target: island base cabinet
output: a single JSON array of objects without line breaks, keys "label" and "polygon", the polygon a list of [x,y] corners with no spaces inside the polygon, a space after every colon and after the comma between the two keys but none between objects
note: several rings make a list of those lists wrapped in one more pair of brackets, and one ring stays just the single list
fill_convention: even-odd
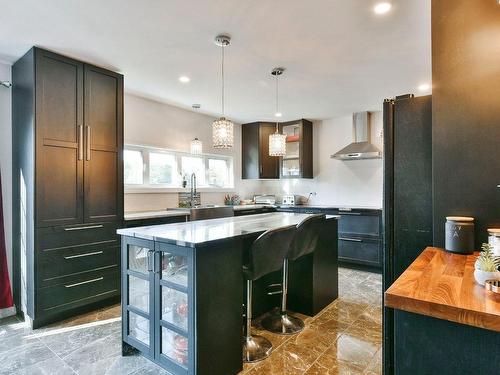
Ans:
[{"label": "island base cabinet", "polygon": [[[173,374],[236,374],[242,370],[241,346],[242,342],[242,290],[239,283],[229,282],[230,279],[241,278],[241,249],[239,241],[229,246],[209,245],[193,248],[123,236],[121,260],[122,268],[122,335],[124,356],[132,348]],[[194,274],[196,270],[198,283],[195,283]],[[220,267],[228,267],[228,272],[223,271]]]}]

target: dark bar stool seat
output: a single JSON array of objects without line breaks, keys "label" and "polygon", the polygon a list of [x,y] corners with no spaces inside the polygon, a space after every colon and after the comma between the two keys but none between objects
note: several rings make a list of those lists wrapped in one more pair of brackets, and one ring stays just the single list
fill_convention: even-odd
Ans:
[{"label": "dark bar stool seat", "polygon": [[245,335],[243,345],[243,362],[254,362],[262,360],[269,356],[272,350],[272,345],[270,341],[259,335],[251,336],[252,306],[252,282],[265,275],[281,269],[283,262],[289,251],[296,229],[296,225],[277,228],[266,231],[256,239],[249,250],[248,259],[245,263],[243,269],[244,276],[247,282],[247,294]]},{"label": "dark bar stool seat", "polygon": [[303,330],[304,326],[304,322],[299,318],[288,315],[287,310],[288,275],[289,261],[293,261],[314,251],[317,245],[321,229],[326,218],[325,214],[316,214],[308,217],[298,224],[294,239],[286,256],[283,262],[282,301],[281,310],[279,314],[270,315],[262,321],[262,325],[266,330],[274,333],[288,335],[297,333]]}]

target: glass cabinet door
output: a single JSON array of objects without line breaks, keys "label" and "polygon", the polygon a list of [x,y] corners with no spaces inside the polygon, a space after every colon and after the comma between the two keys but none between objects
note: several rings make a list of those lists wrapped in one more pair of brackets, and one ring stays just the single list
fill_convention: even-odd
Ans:
[{"label": "glass cabinet door", "polygon": [[281,172],[281,176],[286,178],[301,177],[300,151],[301,124],[299,121],[298,123],[288,124],[282,126],[282,130],[284,135],[286,135],[286,155],[282,159]]},{"label": "glass cabinet door", "polygon": [[161,244],[157,253],[157,260],[160,268],[156,273],[156,294],[159,301],[155,309],[159,315],[159,324],[157,328],[157,356],[164,365],[176,372],[187,373],[193,366],[191,354],[193,345],[191,334],[193,330],[193,321],[191,309],[193,305],[193,298],[191,293],[193,268],[191,255],[189,253],[190,249],[167,244]]},{"label": "glass cabinet door", "polygon": [[122,316],[124,320],[124,336],[136,347],[145,353],[150,353],[152,356],[153,318],[153,305],[152,294],[154,278],[153,268],[154,254],[154,243],[148,241],[128,238],[123,240],[122,263],[122,270],[126,271],[123,279]]}]

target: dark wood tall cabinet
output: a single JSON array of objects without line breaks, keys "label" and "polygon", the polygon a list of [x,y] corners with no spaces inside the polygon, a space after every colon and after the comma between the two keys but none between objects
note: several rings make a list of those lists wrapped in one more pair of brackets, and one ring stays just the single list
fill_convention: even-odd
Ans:
[{"label": "dark wood tall cabinet", "polygon": [[123,224],[123,75],[100,68],[35,47],[13,65],[12,69],[13,81],[13,151],[14,175],[13,179],[14,283],[14,291],[17,308],[29,317],[35,327],[117,300],[120,294],[119,271],[119,240],[114,231]]}]

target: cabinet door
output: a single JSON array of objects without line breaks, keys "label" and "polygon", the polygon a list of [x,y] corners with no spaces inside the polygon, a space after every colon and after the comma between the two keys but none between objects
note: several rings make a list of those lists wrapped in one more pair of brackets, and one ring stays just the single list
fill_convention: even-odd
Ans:
[{"label": "cabinet door", "polygon": [[84,204],[85,222],[108,221],[123,220],[123,162],[122,158],[123,142],[123,76],[106,70],[91,66],[85,64],[85,98],[84,102],[85,128],[85,195]]},{"label": "cabinet door", "polygon": [[271,179],[275,179],[279,178],[279,157],[269,156],[269,136],[276,131],[276,124],[270,123],[261,123],[259,127],[259,178]]},{"label": "cabinet door", "polygon": [[36,226],[41,227],[83,223],[83,217],[83,67],[81,63],[49,52],[37,49],[36,54],[36,194]]},{"label": "cabinet door", "polygon": [[157,249],[155,287],[155,294],[156,298],[155,311],[158,317],[155,335],[156,339],[155,348],[155,356],[159,362],[174,373],[181,374],[194,373],[194,358],[193,354],[194,348],[194,300],[192,291],[193,269],[192,256],[188,253],[190,249],[168,244],[160,244]]},{"label": "cabinet door", "polygon": [[122,325],[124,342],[125,341],[139,349],[147,356],[152,359],[154,355],[154,277],[153,269],[154,267],[154,243],[149,241],[123,237],[122,243]]},{"label": "cabinet door", "polygon": [[286,154],[281,160],[281,169],[280,167],[281,178],[313,178],[313,138],[312,122],[303,119],[298,121],[284,123],[280,125],[280,131],[287,136],[286,141]]}]

